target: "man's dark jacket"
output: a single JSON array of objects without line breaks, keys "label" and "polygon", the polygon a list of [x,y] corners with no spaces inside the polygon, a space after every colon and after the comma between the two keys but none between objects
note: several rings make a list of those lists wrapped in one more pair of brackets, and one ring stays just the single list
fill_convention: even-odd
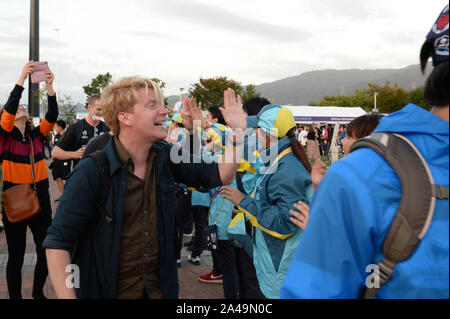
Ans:
[{"label": "man's dark jacket", "polygon": [[[75,168],[67,182],[53,221],[48,230],[48,234],[43,244],[44,248],[59,249],[73,251],[71,263],[79,266],[80,274],[80,287],[75,289],[78,298],[117,298],[117,270],[127,178],[126,170],[120,165],[115,151],[113,138],[104,149],[109,161],[112,181],[106,203],[108,218],[103,217],[96,210],[96,203],[100,186],[100,173],[94,160],[90,157],[84,160]],[[178,147],[164,142],[157,142],[154,146],[156,153],[154,163],[156,171],[157,218],[160,249],[159,269],[160,275],[160,285],[165,298],[177,298],[179,289],[176,262],[174,255],[174,241],[176,198],[176,187],[175,182],[195,187],[203,186],[210,188],[222,185],[217,164],[200,163],[196,164],[181,163],[175,164],[170,157],[171,149]]]}]

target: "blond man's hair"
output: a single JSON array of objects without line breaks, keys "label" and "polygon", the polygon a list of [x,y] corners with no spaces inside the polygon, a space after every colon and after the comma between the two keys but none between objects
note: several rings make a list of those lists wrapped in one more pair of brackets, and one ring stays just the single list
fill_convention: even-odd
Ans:
[{"label": "blond man's hair", "polygon": [[101,104],[104,120],[111,130],[113,134],[118,135],[120,131],[118,116],[120,112],[133,112],[133,106],[140,101],[138,90],[144,88],[146,89],[146,95],[149,88],[153,91],[158,100],[163,104],[164,98],[161,90],[155,82],[150,79],[137,76],[127,77],[121,79],[104,89],[101,95]]}]

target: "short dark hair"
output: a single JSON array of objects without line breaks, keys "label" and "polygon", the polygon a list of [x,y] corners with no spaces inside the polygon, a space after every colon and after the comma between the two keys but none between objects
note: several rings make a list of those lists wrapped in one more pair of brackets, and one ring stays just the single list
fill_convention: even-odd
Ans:
[{"label": "short dark hair", "polygon": [[220,110],[219,107],[224,107],[222,106],[217,105],[213,106],[210,106],[208,109],[208,110],[211,114],[213,119],[216,118],[218,119],[218,123],[225,125],[226,125],[226,123]]},{"label": "short dark hair", "polygon": [[263,97],[255,97],[248,99],[243,105],[243,110],[247,112],[248,116],[250,116],[257,115],[262,108],[266,105],[271,104],[270,101]]},{"label": "short dark hair", "polygon": [[60,126],[63,130],[64,129],[66,128],[66,122],[63,120],[58,120],[56,123],[56,125]]},{"label": "short dark hair", "polygon": [[450,95],[449,90],[449,60],[441,63],[435,67],[429,76],[426,82],[424,91],[424,95],[429,104],[433,106],[440,107],[449,105],[449,99]]},{"label": "short dark hair", "polygon": [[375,129],[379,125],[379,121],[382,117],[382,115],[376,114],[366,114],[368,115],[363,115],[356,118],[349,123],[347,127],[346,134],[350,137],[357,139],[370,135]]},{"label": "short dark hair", "polygon": [[96,101],[96,100],[100,100],[100,95],[94,94],[95,95],[91,95],[88,100],[88,105],[90,105]]}]

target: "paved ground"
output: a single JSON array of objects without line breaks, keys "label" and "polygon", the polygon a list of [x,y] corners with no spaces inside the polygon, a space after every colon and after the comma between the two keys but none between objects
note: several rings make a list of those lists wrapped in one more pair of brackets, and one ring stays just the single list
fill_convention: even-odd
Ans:
[{"label": "paved ground", "polygon": [[[188,252],[183,247],[182,254],[182,266],[178,271],[180,290],[179,299],[223,299],[223,289],[222,285],[216,284],[205,284],[198,281],[198,276],[208,273],[212,268],[212,261],[210,251],[205,251],[202,255],[202,264],[198,266],[190,264],[187,260]],[[36,260],[35,246],[33,242],[32,235],[28,228],[27,237],[27,244],[24,265],[22,271],[23,282],[22,283],[22,294],[23,298],[27,299],[31,298],[34,267]],[[0,299],[4,299],[8,298],[8,293],[6,279],[6,267],[8,256],[5,234],[2,230],[0,233]],[[50,191],[53,213],[58,205],[53,201],[59,197],[59,191],[55,182],[50,178]],[[50,280],[48,277],[44,290],[44,294],[49,298],[57,298]],[[188,237],[184,237],[183,241],[191,239]]]}]

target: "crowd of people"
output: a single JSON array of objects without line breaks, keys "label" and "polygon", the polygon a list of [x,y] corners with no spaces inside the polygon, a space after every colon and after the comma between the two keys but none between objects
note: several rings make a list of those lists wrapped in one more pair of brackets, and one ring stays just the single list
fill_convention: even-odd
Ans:
[{"label": "crowd of people", "polygon": [[[54,77],[50,69],[46,71],[48,110],[40,125],[33,127],[26,106],[19,104],[25,81],[33,71],[33,61],[26,63],[1,114],[0,153],[3,193],[20,184],[35,184],[41,213],[22,222],[9,222],[7,210],[2,216],[8,248],[7,281],[10,299],[21,299],[22,271],[25,252],[27,226],[32,231],[37,253],[32,298],[44,299],[43,287],[49,273],[57,298],[125,298],[142,299],[177,298],[179,289],[177,268],[182,266],[183,233],[196,232],[186,245],[189,250],[188,263],[201,266],[203,250],[210,249],[214,268],[198,278],[203,283],[222,284],[225,299],[326,298],[362,298],[366,290],[367,266],[383,261],[382,244],[402,198],[402,186],[392,167],[381,156],[366,148],[351,150],[356,140],[380,132],[390,132],[408,138],[428,165],[435,184],[448,193],[437,197],[429,227],[414,255],[407,260],[392,267],[393,275],[377,294],[377,298],[449,298],[448,229],[449,107],[448,4],[442,12],[422,47],[421,58],[422,72],[431,56],[434,68],[426,81],[425,96],[433,108],[427,111],[413,104],[385,117],[375,114],[362,115],[340,128],[335,142],[333,125],[297,125],[291,111],[262,97],[250,98],[244,104],[231,88],[224,91],[223,105],[209,105],[205,115],[194,97],[185,97],[180,108],[169,117],[161,89],[149,78],[135,76],[122,78],[89,99],[87,117],[69,126],[58,118],[58,106],[52,84]],[[44,151],[46,140],[53,129],[55,134],[51,152],[50,167],[61,194],[55,216],[52,220],[48,174]],[[334,146],[340,147],[344,157],[328,168],[322,161]],[[76,265],[80,275],[75,285],[67,285],[67,265]],[[447,36],[446,51],[442,39],[443,34]]]}]

